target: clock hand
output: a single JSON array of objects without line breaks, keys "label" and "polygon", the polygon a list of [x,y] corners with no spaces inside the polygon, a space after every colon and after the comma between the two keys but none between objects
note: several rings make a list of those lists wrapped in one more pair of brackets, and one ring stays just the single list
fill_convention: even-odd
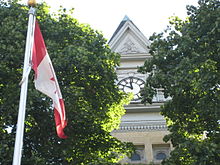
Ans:
[{"label": "clock hand", "polygon": [[133,86],[131,80],[130,83],[130,87],[133,91]]},{"label": "clock hand", "polygon": [[126,87],[132,89],[134,89],[130,86],[123,85],[125,86],[123,87]]}]

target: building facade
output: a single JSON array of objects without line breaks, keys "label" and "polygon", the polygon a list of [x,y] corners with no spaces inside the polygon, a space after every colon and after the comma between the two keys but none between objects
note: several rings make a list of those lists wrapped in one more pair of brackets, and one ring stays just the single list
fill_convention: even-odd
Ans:
[{"label": "building facade", "polygon": [[130,142],[134,144],[136,148],[136,152],[129,158],[125,158],[121,163],[123,164],[127,163],[134,164],[150,164],[148,163],[160,164],[162,160],[168,157],[171,149],[171,144],[163,142],[163,137],[168,133],[166,123],[164,119],[160,114],[160,107],[165,100],[161,89],[157,89],[157,94],[153,100],[153,104],[141,104],[140,99],[140,91],[144,86],[148,74],[144,75],[137,72],[138,66],[142,66],[145,60],[151,58],[148,47],[150,43],[148,40],[136,26],[126,15],[114,33],[112,37],[109,41],[109,44],[112,50],[113,51],[121,54],[121,58],[120,67],[117,68],[118,79],[118,83],[119,89],[124,91],[133,93],[134,97],[129,105],[125,106],[126,114],[122,117],[120,127],[119,129],[112,132],[113,136],[114,136],[123,141]]}]

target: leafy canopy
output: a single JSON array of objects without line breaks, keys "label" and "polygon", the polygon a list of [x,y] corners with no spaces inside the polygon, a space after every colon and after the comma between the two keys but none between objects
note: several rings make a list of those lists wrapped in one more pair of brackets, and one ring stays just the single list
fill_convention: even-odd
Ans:
[{"label": "leafy canopy", "polygon": [[[81,24],[69,14],[73,11],[67,11],[62,8],[56,13],[51,14],[47,5],[43,3],[37,6],[37,16],[45,41],[50,56],[53,63],[65,102],[68,121],[68,125],[65,131],[69,138],[65,140],[60,139],[56,136],[53,112],[51,105],[51,100],[39,92],[35,90],[33,83],[34,76],[32,72],[29,78],[28,96],[26,114],[24,140],[22,159],[22,164],[43,164],[56,164],[112,164],[117,162],[125,155],[130,153],[132,148],[131,144],[122,142],[111,136],[110,132],[119,127],[120,118],[125,112],[123,105],[129,101],[129,98],[119,91],[115,83],[116,77],[115,68],[119,63],[119,55],[112,52],[108,46],[102,34],[90,28],[90,26]],[[19,100],[20,86],[18,85],[21,79],[23,57],[25,45],[28,16],[28,7],[23,5],[19,4],[17,0],[9,1],[0,0],[0,29],[1,33],[0,38],[0,98],[0,165],[6,165],[11,164],[15,137]]]},{"label": "leafy canopy", "polygon": [[140,67],[139,71],[142,73],[152,73],[147,79],[144,90],[142,91],[143,97],[143,102],[151,102],[152,98],[156,93],[156,88],[163,88],[165,97],[171,96],[172,100],[166,102],[162,108],[162,115],[166,118],[170,134],[163,139],[166,141],[170,140],[175,148],[171,153],[171,157],[163,164],[172,165],[207,165],[209,164],[216,165],[220,163],[220,90],[220,13],[220,0],[198,0],[198,7],[192,6],[187,7],[189,17],[185,21],[181,20],[177,17],[172,17],[170,21],[170,26],[162,33],[158,34],[154,34],[151,38],[152,43],[150,49],[151,59],[145,62],[144,66]]}]

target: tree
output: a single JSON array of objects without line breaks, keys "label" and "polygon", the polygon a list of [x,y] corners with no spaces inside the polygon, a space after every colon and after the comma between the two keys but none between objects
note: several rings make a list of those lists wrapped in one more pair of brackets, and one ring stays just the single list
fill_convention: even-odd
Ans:
[{"label": "tree", "polygon": [[[119,126],[120,118],[125,112],[123,105],[129,101],[129,97],[120,92],[115,82],[117,78],[115,68],[119,63],[120,58],[118,54],[111,52],[102,34],[92,29],[87,25],[80,24],[77,20],[71,17],[69,12],[62,8],[56,13],[51,14],[47,5],[44,3],[37,5],[37,18],[40,23],[41,28],[49,54],[53,63],[65,102],[68,121],[68,125],[65,130],[66,134],[70,137],[64,140],[58,138],[56,134],[54,120],[53,111],[51,107],[51,100],[39,92],[35,90],[33,83],[33,72],[31,73],[29,83],[26,113],[25,128],[22,161],[22,165],[36,164],[43,165],[48,164],[52,165],[65,164],[112,164],[116,163],[125,155],[130,153],[133,147],[130,143],[124,143],[111,136],[111,131]],[[1,33],[0,38],[0,98],[0,165],[6,165],[11,164],[13,153],[20,91],[19,82],[21,80],[22,66],[25,44],[28,16],[27,18],[28,8],[29,7],[19,4],[17,0],[7,2],[7,1],[0,0],[0,29]]]},{"label": "tree", "polygon": [[162,33],[158,34],[154,34],[151,38],[152,43],[150,49],[151,59],[145,62],[144,66],[140,67],[139,70],[142,73],[151,73],[147,79],[144,90],[142,92],[143,97],[142,102],[151,102],[152,98],[156,93],[156,88],[163,88],[165,97],[171,96],[172,100],[167,101],[162,108],[161,113],[166,119],[170,134],[164,137],[165,142],[170,140],[175,148],[171,153],[171,157],[162,164],[171,165],[215,165],[220,164],[220,87],[220,17],[220,0],[198,0],[198,7],[192,6],[187,6],[188,17],[185,21],[181,20],[177,17],[173,17],[170,22],[170,26]]}]

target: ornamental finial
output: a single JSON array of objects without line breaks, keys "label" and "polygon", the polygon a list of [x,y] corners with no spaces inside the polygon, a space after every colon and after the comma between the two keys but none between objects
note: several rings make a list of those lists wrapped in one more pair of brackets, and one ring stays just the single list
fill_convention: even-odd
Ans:
[{"label": "ornamental finial", "polygon": [[35,5],[36,7],[36,0],[28,0],[28,6],[34,7]]}]

